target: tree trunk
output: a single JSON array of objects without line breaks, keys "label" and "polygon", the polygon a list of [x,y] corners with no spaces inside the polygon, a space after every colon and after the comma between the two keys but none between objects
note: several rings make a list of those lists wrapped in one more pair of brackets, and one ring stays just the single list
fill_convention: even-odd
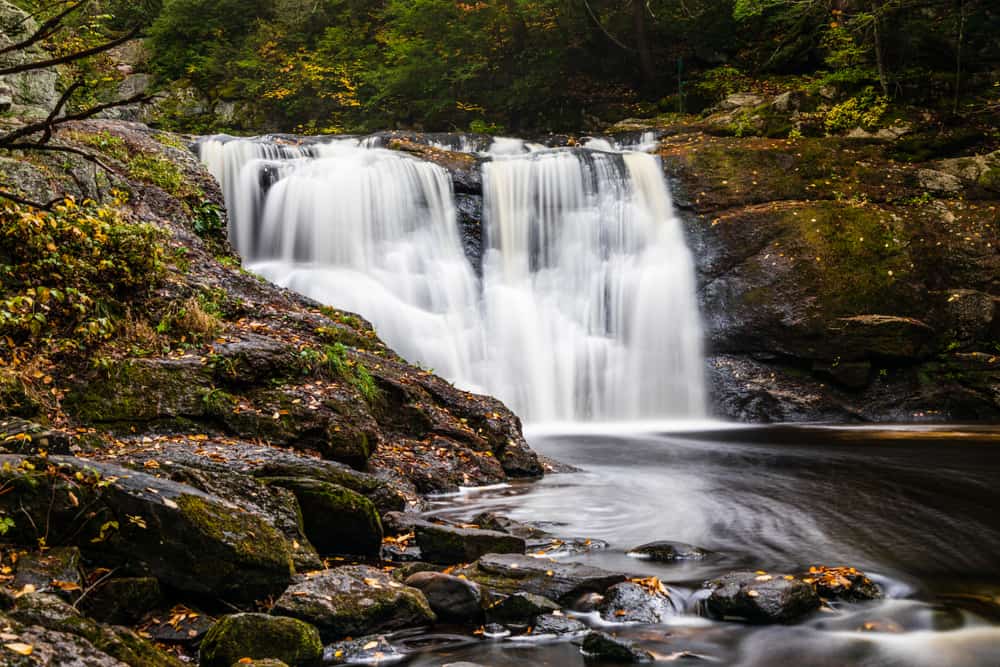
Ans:
[{"label": "tree trunk", "polygon": [[873,19],[874,44],[878,74],[881,88],[885,97],[889,97],[889,86],[885,63],[881,34],[881,8],[877,2],[872,2]]},{"label": "tree trunk", "polygon": [[954,87],[954,96],[953,113],[958,114],[959,108],[961,87],[962,57],[966,16],[966,4],[965,0],[959,0],[959,14],[956,45],[956,69]]},{"label": "tree trunk", "polygon": [[645,14],[646,9],[644,0],[632,0],[633,12],[633,28],[636,47],[638,55],[643,85],[648,87],[655,81],[655,69],[647,35]]}]

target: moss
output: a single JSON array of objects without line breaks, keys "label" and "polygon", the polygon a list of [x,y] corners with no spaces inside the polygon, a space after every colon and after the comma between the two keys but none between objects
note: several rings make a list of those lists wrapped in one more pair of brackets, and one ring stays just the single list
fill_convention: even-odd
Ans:
[{"label": "moss", "polygon": [[[189,523],[213,542],[228,544],[236,552],[243,564],[256,565],[267,568],[279,563],[287,563],[290,571],[293,567],[288,546],[280,534],[271,526],[255,516],[238,512],[194,495],[183,494],[174,499],[180,511]],[[213,568],[217,565],[209,559],[204,564],[206,568]]]},{"label": "moss", "polygon": [[312,625],[296,619],[262,614],[237,614],[221,618],[209,631],[202,642],[200,650],[200,666],[205,667],[231,667],[245,658],[258,659],[277,659],[292,667],[318,664],[322,656],[323,648],[318,631]]},{"label": "moss", "polygon": [[373,502],[356,492],[336,484],[303,478],[274,477],[260,479],[265,483],[289,489],[297,499],[302,512],[304,531],[312,544],[322,553],[344,553],[377,556],[381,546],[383,531],[378,513]]},{"label": "moss", "polygon": [[128,159],[128,173],[131,178],[156,186],[177,198],[184,198],[193,194],[192,188],[177,165],[161,155],[150,153],[140,153]]}]

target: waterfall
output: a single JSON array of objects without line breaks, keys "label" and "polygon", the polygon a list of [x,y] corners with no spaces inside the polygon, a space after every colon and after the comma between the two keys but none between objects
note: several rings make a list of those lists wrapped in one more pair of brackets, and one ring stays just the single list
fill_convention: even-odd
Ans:
[{"label": "waterfall", "polygon": [[693,265],[657,159],[644,153],[586,149],[550,149],[513,140],[496,142],[483,164],[483,267],[478,277],[463,250],[449,174],[439,166],[379,147],[376,141],[350,139],[294,145],[273,137],[243,140],[215,136],[199,143],[199,156],[222,185],[231,214],[230,236],[251,270],[274,282],[331,305],[360,313],[374,323],[381,337],[403,356],[469,390],[497,395],[528,422],[700,417],[704,412],[701,329],[695,296]]}]

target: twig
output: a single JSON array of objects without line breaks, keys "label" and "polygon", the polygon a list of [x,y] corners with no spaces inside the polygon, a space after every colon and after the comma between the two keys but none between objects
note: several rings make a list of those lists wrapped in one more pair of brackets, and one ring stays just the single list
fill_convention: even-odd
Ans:
[{"label": "twig", "polygon": [[26,49],[58,32],[63,26],[62,24],[63,20],[82,6],[85,0],[78,0],[60,13],[42,23],[36,31],[26,39],[22,41],[0,49],[0,55],[20,50]]},{"label": "twig", "polygon": [[0,191],[0,199],[7,200],[22,205],[41,210],[51,210],[53,206],[62,201],[63,201],[63,198],[56,199],[44,204],[10,193],[4,191]]},{"label": "twig", "polygon": [[105,52],[142,35],[140,28],[136,28],[127,34],[119,38],[94,47],[60,57],[8,67],[0,70],[0,76],[32,71],[72,62]]},{"label": "twig", "polygon": [[[129,98],[108,103],[98,105],[74,114],[69,114],[60,118],[48,119],[27,125],[0,137],[0,147],[11,148],[15,147],[14,141],[49,129],[68,122],[88,119],[106,110],[131,104],[148,102],[152,97],[144,94],[138,94]],[[18,147],[30,149],[33,145],[26,145],[22,144]]]},{"label": "twig", "polygon": [[83,591],[78,599],[73,603],[72,608],[77,609],[79,604],[84,600],[84,598],[106,580],[112,576],[116,572],[118,568],[114,568],[101,577]]}]

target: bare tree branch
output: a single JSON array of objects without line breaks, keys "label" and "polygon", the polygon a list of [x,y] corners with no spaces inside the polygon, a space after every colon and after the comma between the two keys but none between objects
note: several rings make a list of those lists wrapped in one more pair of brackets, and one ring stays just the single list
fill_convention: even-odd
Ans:
[{"label": "bare tree branch", "polygon": [[[58,126],[69,122],[88,119],[106,110],[132,104],[148,102],[151,98],[145,94],[138,94],[128,98],[94,106],[77,113],[53,119],[51,115],[46,120],[26,125],[5,135],[0,136],[0,147],[11,148],[15,147],[14,143],[18,140],[40,132],[45,132]],[[29,148],[37,144],[18,145],[23,148]]]},{"label": "bare tree branch", "polygon": [[95,55],[105,52],[141,35],[141,29],[137,27],[127,34],[109,42],[81,51],[55,58],[8,67],[0,70],[0,76],[2,76],[36,70],[77,61]]},{"label": "bare tree branch", "polygon": [[37,30],[25,40],[0,49],[0,56],[12,52],[26,49],[58,32],[63,26],[63,21],[70,15],[77,10],[84,4],[85,0],[76,0],[76,2],[70,4],[68,8],[41,24]]},{"label": "bare tree branch", "polygon": [[20,196],[15,194],[4,191],[0,191],[0,199],[11,201],[11,202],[40,210],[51,210],[54,205],[64,200],[61,197],[44,204]]}]

